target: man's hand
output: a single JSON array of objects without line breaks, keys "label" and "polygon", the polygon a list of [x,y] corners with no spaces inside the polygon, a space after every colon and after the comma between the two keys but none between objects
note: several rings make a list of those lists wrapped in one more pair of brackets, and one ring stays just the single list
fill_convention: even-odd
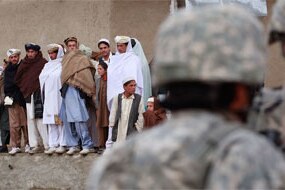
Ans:
[{"label": "man's hand", "polygon": [[8,96],[6,96],[4,100],[4,105],[9,106],[13,104],[13,98]]}]

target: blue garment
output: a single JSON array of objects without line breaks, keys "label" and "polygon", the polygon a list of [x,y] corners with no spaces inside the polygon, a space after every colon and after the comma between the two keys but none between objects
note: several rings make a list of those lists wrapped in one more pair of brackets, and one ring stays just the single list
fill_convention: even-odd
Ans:
[{"label": "blue garment", "polygon": [[88,118],[89,120],[89,115],[85,104],[85,100],[80,97],[79,90],[71,86],[69,86],[67,90],[65,98],[63,98],[63,102],[65,103],[65,107],[67,120],[69,122],[87,122]]},{"label": "blue garment", "polygon": [[88,130],[87,123],[88,118],[89,120],[89,115],[85,104],[85,100],[80,97],[79,92],[75,87],[69,86],[66,93],[65,98],[63,98],[60,113],[60,118],[61,118],[63,122],[65,127],[66,141],[68,146],[70,147],[74,147],[79,145],[79,140],[81,140],[82,145],[83,149],[89,149],[94,147],[94,145]]},{"label": "blue garment", "polygon": [[69,147],[74,147],[79,145],[79,138],[77,134],[76,130],[74,126],[70,126],[70,123],[68,122],[67,121],[65,105],[65,103],[63,100],[62,103],[59,116],[61,119],[64,125],[63,130],[64,137],[63,137],[65,142],[68,148]]},{"label": "blue garment", "polygon": [[81,140],[83,150],[84,149],[90,149],[94,147],[94,145],[88,130],[87,123],[88,122],[77,122],[73,123],[75,124],[76,131]]}]

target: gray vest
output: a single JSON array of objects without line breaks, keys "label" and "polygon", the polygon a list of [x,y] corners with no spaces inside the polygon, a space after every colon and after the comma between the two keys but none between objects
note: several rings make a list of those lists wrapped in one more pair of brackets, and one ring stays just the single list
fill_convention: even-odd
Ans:
[{"label": "gray vest", "polygon": [[[131,108],[129,118],[127,132],[127,136],[128,136],[133,133],[136,133],[137,131],[135,124],[137,122],[139,114],[138,109],[139,109],[139,105],[141,100],[141,96],[137,94],[134,94],[134,97]],[[115,119],[115,123],[112,132],[112,141],[114,141],[115,142],[117,138],[118,128],[118,124],[121,116],[122,108],[122,95],[123,95],[122,93],[118,95],[118,107],[116,113]]]}]

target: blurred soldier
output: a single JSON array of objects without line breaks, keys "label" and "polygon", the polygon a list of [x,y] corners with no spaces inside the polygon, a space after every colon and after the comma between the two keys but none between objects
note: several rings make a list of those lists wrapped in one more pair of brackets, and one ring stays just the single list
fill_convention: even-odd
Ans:
[{"label": "blurred soldier", "polygon": [[269,42],[269,44],[274,44],[272,43],[280,42],[283,56],[285,56],[285,1],[281,0],[279,0],[274,6],[272,15],[269,27],[270,27]]},{"label": "blurred soldier", "polygon": [[[284,150],[285,148],[285,120],[284,116],[285,112],[285,91],[284,86],[273,88],[264,87],[260,92],[255,98],[253,104],[253,108],[250,115],[249,125],[255,130],[266,136],[273,143]],[[285,0],[280,0],[274,5],[273,12],[269,26],[269,45],[280,42],[282,55],[285,56]]]},{"label": "blurred soldier", "polygon": [[256,85],[262,83],[266,51],[262,26],[254,16],[238,7],[224,6],[223,8],[213,7],[207,7],[189,12],[180,12],[168,18],[161,27],[158,36],[156,51],[156,63],[154,67],[154,83],[159,86],[164,86],[169,90],[166,99],[162,101],[163,105],[173,111],[172,119],[166,122],[160,126],[115,147],[98,160],[92,171],[88,187],[90,189],[194,189],[276,189],[285,188],[285,162],[281,154],[265,139],[245,129],[244,124]]},{"label": "blurred soldier", "polygon": [[282,148],[285,141],[285,125],[284,127],[285,122],[284,118],[285,108],[285,101],[284,103],[285,92],[282,87],[275,88],[271,88],[265,87],[260,90],[260,91],[256,96],[253,101],[253,105],[249,115],[249,119],[248,124],[252,130],[256,131],[263,135],[267,137],[269,141],[276,145],[277,147]]}]

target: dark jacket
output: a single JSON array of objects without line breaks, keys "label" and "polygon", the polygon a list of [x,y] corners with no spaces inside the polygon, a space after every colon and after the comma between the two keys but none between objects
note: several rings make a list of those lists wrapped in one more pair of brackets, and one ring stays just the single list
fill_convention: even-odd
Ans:
[{"label": "dark jacket", "polygon": [[20,64],[16,64],[8,63],[8,64],[4,72],[4,90],[5,96],[8,96],[13,98],[13,102],[18,103],[20,106],[25,107],[25,101],[23,96],[18,86],[16,85],[15,80],[15,76],[19,66],[21,63]]}]

